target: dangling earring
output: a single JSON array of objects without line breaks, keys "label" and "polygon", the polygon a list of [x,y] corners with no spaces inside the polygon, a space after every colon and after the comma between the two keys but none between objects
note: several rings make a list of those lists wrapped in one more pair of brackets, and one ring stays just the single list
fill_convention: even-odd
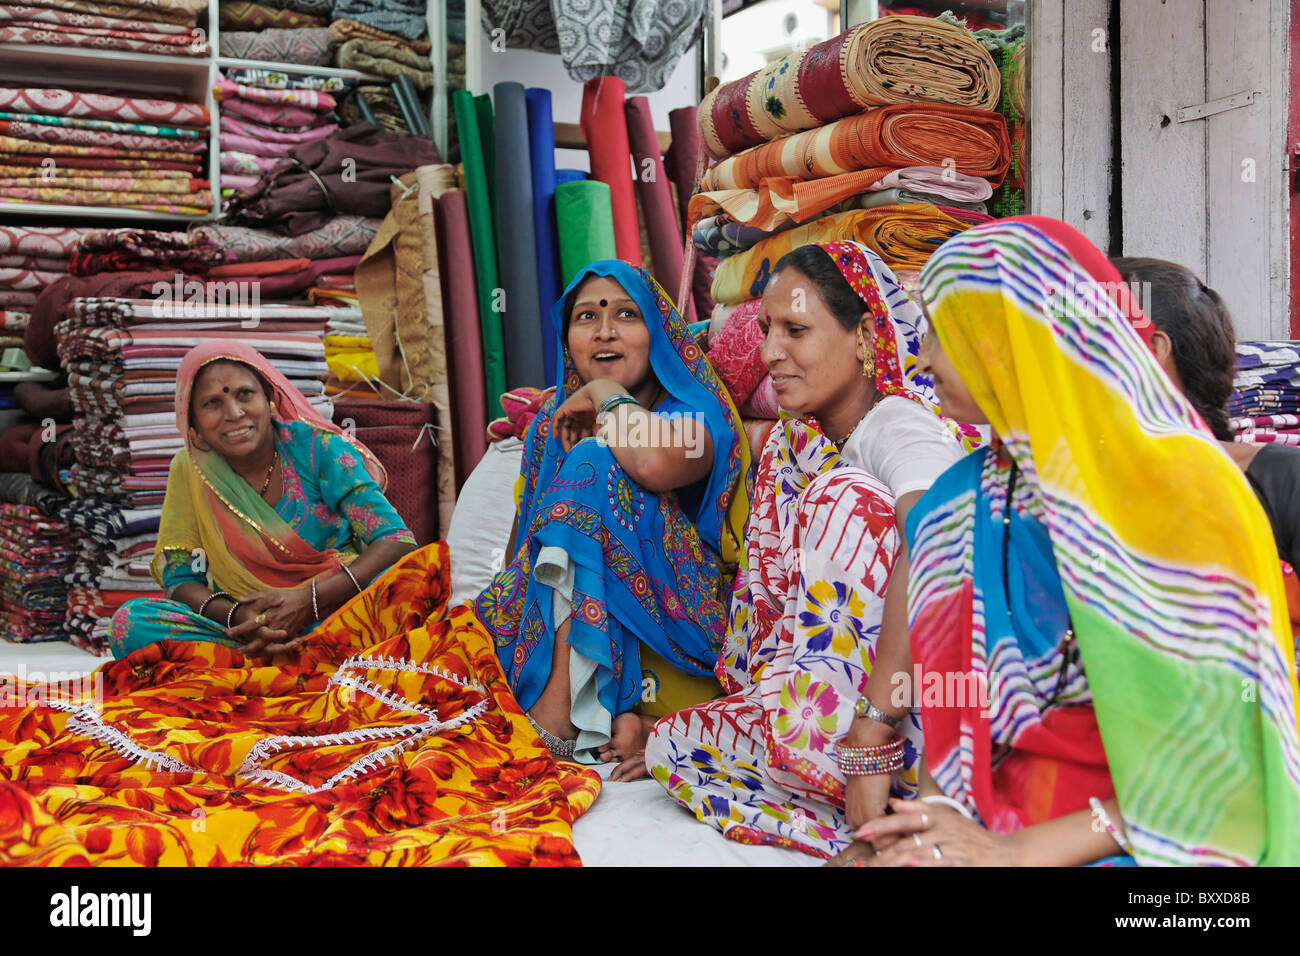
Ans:
[{"label": "dangling earring", "polygon": [[870,378],[874,377],[874,355],[872,351],[867,348],[863,331],[861,325],[858,326],[858,333],[859,345],[863,353],[863,358],[862,363],[863,369],[862,373],[864,377]]}]

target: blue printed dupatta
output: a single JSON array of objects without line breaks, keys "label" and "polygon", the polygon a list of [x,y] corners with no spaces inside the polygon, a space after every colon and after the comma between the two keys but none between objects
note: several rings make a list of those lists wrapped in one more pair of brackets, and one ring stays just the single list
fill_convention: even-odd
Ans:
[{"label": "blue printed dupatta", "polygon": [[550,430],[554,412],[582,383],[565,349],[563,378],[528,430],[521,473],[524,482],[514,559],[476,600],[477,615],[496,636],[498,654],[518,703],[527,710],[537,701],[550,676],[554,648],[553,589],[533,572],[542,547],[563,548],[573,565],[569,645],[595,665],[598,702],[611,717],[633,709],[641,695],[640,641],[688,675],[710,676],[727,626],[727,608],[717,595],[721,572],[719,554],[740,553],[748,500],[749,464],[738,414],[720,381],[662,288],[644,270],[613,260],[595,262],[576,276],[552,311],[553,335],[561,339],[565,299],[590,277],[608,276],[621,284],[648,322],[651,368],[669,396],[655,411],[660,415],[689,414],[701,416],[713,440],[714,464],[708,476],[689,488],[662,494],[647,493],[628,476],[607,446],[591,438],[578,443],[568,454]]}]

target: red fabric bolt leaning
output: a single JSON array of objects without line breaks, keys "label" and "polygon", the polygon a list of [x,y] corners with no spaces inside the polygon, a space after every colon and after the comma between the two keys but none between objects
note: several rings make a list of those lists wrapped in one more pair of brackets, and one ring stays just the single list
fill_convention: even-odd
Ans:
[{"label": "red fabric bolt leaning", "polygon": [[618,258],[637,266],[642,264],[636,204],[632,183],[630,149],[624,108],[625,86],[621,79],[607,76],[591,79],[584,85],[580,124],[589,149],[592,179],[606,183],[610,189],[616,248]]}]

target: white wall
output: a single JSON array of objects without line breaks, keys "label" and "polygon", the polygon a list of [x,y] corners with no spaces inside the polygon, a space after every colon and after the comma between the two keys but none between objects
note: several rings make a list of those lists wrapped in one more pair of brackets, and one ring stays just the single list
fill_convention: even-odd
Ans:
[{"label": "white wall", "polygon": [[[500,53],[492,52],[489,37],[482,38],[482,87],[474,93],[490,92],[497,82],[518,82],[527,87],[544,87],[551,90],[555,122],[579,123],[583,85],[570,78],[559,56],[528,50],[509,49]],[[673,109],[696,105],[701,97],[698,91],[698,43],[684,54],[675,67],[662,90],[647,95],[656,130],[669,131],[668,112]],[[587,151],[559,149],[557,153],[557,167],[590,170]]]}]

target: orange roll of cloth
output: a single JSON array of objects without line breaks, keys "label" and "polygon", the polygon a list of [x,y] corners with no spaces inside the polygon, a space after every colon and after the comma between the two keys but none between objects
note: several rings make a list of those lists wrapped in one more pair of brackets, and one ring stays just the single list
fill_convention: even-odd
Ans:
[{"label": "orange roll of cloth", "polygon": [[702,142],[715,160],[788,134],[808,130],[873,107],[902,103],[933,102],[990,110],[997,107],[1003,79],[992,55],[964,28],[925,17],[902,15],[881,18],[861,25],[803,51],[795,51],[740,80],[721,85],[704,98],[699,109]]},{"label": "orange roll of cloth", "polygon": [[701,182],[702,191],[755,188],[765,179],[780,177],[815,179],[884,167],[897,168],[919,165],[941,166],[1001,184],[1010,162],[1010,142],[1004,116],[991,111],[932,104],[907,104],[877,109],[840,120],[823,127],[776,140],[726,159],[706,172]]},{"label": "orange roll of cloth", "polygon": [[929,203],[883,206],[826,216],[799,227],[778,233],[745,251],[722,260],[714,274],[711,296],[717,304],[731,304],[761,297],[775,265],[785,254],[802,245],[839,240],[859,241],[872,249],[893,269],[918,270],[949,237],[971,228],[973,224],[956,219]]}]

